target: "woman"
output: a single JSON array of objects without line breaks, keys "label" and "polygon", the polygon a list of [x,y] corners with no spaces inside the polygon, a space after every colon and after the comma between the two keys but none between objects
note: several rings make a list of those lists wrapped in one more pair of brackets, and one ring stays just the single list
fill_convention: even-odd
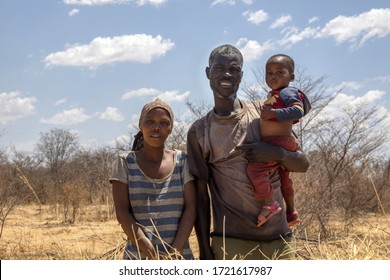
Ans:
[{"label": "woman", "polygon": [[188,239],[194,225],[196,214],[195,204],[196,200],[195,187],[192,176],[188,172],[186,154],[182,151],[165,149],[165,142],[172,131],[174,118],[171,108],[159,98],[143,106],[139,121],[139,131],[135,138],[132,151],[117,158],[113,166],[113,173],[111,179],[114,203],[118,220],[128,238],[123,259],[194,259],[189,246]]}]

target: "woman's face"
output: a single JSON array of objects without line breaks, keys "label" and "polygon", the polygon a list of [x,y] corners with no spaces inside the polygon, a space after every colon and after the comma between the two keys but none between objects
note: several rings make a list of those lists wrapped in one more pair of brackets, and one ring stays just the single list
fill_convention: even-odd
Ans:
[{"label": "woman's face", "polygon": [[141,126],[141,130],[143,134],[143,140],[146,145],[154,147],[159,147],[164,146],[165,142],[172,130],[173,125],[171,121],[169,113],[165,109],[161,108],[154,108],[146,115],[142,121]]}]

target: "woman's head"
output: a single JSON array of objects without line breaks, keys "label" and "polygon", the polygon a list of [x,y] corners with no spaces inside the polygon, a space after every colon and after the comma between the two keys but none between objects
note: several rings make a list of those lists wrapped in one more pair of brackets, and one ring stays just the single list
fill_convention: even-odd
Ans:
[{"label": "woman's head", "polygon": [[138,133],[135,137],[133,145],[133,150],[139,150],[144,146],[145,142],[152,146],[163,146],[167,138],[171,132],[173,128],[173,124],[174,118],[173,112],[169,105],[157,98],[157,99],[144,105],[141,112],[139,120],[139,127],[140,131]]}]

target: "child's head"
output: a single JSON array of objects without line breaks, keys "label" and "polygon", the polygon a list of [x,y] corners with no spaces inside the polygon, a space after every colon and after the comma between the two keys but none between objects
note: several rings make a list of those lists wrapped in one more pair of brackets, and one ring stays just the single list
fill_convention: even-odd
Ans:
[{"label": "child's head", "polygon": [[267,60],[265,73],[266,75],[266,82],[269,87],[273,90],[278,90],[288,86],[290,82],[294,80],[295,76],[294,71],[295,66],[294,61],[290,56],[283,54],[278,54],[272,56]]},{"label": "child's head", "polygon": [[144,145],[146,143],[151,146],[163,146],[165,141],[171,132],[173,128],[173,124],[174,118],[173,112],[169,105],[158,98],[144,105],[141,112],[139,120],[139,127],[140,131],[138,133],[135,137],[133,144],[133,150],[137,150],[141,149]]}]

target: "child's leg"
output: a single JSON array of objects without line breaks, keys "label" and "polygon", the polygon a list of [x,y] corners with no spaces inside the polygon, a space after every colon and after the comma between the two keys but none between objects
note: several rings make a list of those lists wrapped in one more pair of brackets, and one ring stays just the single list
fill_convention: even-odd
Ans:
[{"label": "child's leg", "polygon": [[293,183],[291,179],[290,180],[289,172],[284,169],[280,166],[279,171],[281,179],[281,189],[286,206],[286,217],[288,224],[290,227],[295,225],[299,223],[300,221],[298,214],[298,212],[295,208],[294,194]]},{"label": "child's leg", "polygon": [[257,225],[258,227],[265,223],[269,219],[273,216],[281,211],[282,209],[277,201],[274,200],[274,190],[269,180],[269,174],[271,170],[275,169],[275,166],[277,166],[277,162],[265,164],[263,163],[252,163],[248,164],[247,173],[252,183],[254,191],[254,195],[255,199],[260,200],[264,200],[264,205],[262,208],[258,217]]},{"label": "child's leg", "polygon": [[286,204],[286,212],[289,213],[293,212],[295,210],[294,195],[293,182],[290,177],[290,173],[286,170],[281,167],[278,170],[280,175],[281,183],[281,191]]},{"label": "child's leg", "polygon": [[254,196],[256,200],[264,200],[271,197],[273,198],[274,192],[269,180],[269,174],[274,167],[276,163],[249,163],[247,169],[247,173],[250,180],[251,180],[254,192]]}]

